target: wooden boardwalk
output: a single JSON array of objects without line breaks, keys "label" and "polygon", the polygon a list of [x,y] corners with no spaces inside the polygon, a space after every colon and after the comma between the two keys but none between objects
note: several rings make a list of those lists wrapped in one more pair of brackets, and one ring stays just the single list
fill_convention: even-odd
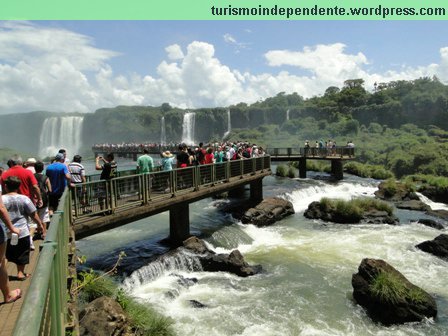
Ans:
[{"label": "wooden boardwalk", "polygon": [[[27,293],[30,283],[30,279],[23,281],[18,281],[14,279],[17,273],[16,265],[12,263],[8,262],[7,267],[8,273],[10,280],[10,288],[13,289],[20,288],[22,291],[22,298],[13,303],[7,304],[0,303],[0,336],[9,336],[13,334],[14,328],[22,306],[24,297]],[[30,264],[26,266],[25,271],[28,273],[33,274],[34,272],[39,254],[39,247],[42,241],[37,239],[34,243],[36,248],[34,252],[33,250],[30,255]]]}]

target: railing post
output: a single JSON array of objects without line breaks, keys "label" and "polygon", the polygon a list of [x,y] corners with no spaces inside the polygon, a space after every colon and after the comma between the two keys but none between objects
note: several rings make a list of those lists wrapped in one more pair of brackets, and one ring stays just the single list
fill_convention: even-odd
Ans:
[{"label": "railing post", "polygon": [[216,181],[216,163],[214,163],[213,165],[212,163],[211,176],[211,184],[214,185]]},{"label": "railing post", "polygon": [[225,173],[225,181],[228,182],[229,182],[231,173],[230,170],[230,162],[231,162],[229,159],[227,162],[226,160]]},{"label": "railing post", "polygon": [[244,174],[244,159],[240,159],[239,162],[240,160],[240,179],[242,179]]},{"label": "railing post", "polygon": [[252,174],[253,176],[256,172],[256,159],[254,156],[252,159],[251,157],[252,163]]},{"label": "railing post", "polygon": [[195,166],[193,169],[193,186],[195,191],[199,190],[199,166]]},{"label": "railing post", "polygon": [[177,178],[176,180],[177,174],[177,170],[171,170],[170,173],[169,177],[170,183],[170,187],[173,198],[174,197],[176,192],[177,186]]}]

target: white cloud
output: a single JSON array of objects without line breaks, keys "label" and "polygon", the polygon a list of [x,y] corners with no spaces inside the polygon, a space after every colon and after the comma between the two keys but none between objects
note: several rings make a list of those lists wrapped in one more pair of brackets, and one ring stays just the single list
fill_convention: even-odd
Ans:
[{"label": "white cloud", "polygon": [[168,55],[168,58],[172,60],[176,60],[181,59],[185,56],[184,55],[182,51],[180,46],[176,44],[166,47],[165,49]]},{"label": "white cloud", "polygon": [[[351,78],[364,78],[367,88],[372,88],[374,83],[402,79],[408,80],[424,76],[436,75],[442,80],[448,81],[448,46],[440,49],[440,63],[416,67],[403,67],[399,70],[376,73],[369,71],[369,57],[361,52],[347,53],[345,44],[338,43],[305,47],[300,50],[269,50],[264,56],[272,71],[261,73],[241,72],[222,63],[215,55],[215,47],[207,42],[193,41],[183,50],[177,43],[166,47],[166,59],[160,62],[155,75],[135,74],[124,76],[115,74],[109,62],[112,57],[120,56],[116,52],[95,47],[93,40],[86,36],[62,29],[50,28],[26,22],[1,22],[0,27],[0,113],[26,112],[36,110],[91,112],[98,108],[120,105],[158,105],[167,102],[175,106],[187,108],[225,106],[242,102],[250,103],[274,95],[282,91],[289,93],[296,92],[305,97],[322,94],[328,86],[342,86],[344,80]],[[223,38],[234,45],[239,43],[232,35],[227,34]]]},{"label": "white cloud", "polygon": [[223,36],[225,42],[227,43],[231,43],[236,44],[237,42],[233,36],[231,34],[227,33]]}]

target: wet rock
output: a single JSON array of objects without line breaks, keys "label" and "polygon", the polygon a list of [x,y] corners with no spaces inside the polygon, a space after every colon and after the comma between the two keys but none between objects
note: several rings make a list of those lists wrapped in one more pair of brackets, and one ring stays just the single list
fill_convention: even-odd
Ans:
[{"label": "wet rock", "polygon": [[201,258],[201,263],[204,271],[217,272],[221,271],[230,273],[235,274],[241,277],[246,277],[254,275],[260,272],[263,268],[259,265],[252,266],[247,263],[242,255],[238,250],[234,250],[229,254],[216,254]]},{"label": "wet rock", "polygon": [[443,188],[437,188],[437,187],[426,184],[419,189],[419,192],[428,198],[435,202],[448,203],[448,190]]},{"label": "wet rock", "polygon": [[448,259],[448,235],[446,234],[442,234],[438,236],[433,240],[429,241],[425,241],[417,245],[416,246],[416,247],[425,252],[430,253],[436,256],[444,259]]},{"label": "wet rock", "polygon": [[416,322],[421,321],[426,318],[435,318],[437,314],[437,308],[435,300],[426,292],[422,289],[409,282],[400,272],[383,260],[371,259],[363,259],[358,269],[358,273],[352,275],[353,297],[356,302],[366,309],[367,313],[374,321],[379,322],[385,325],[400,324],[408,322]]},{"label": "wet rock", "polygon": [[251,223],[257,226],[265,226],[270,225],[286,217],[295,213],[292,203],[286,200],[279,198],[267,198],[253,208],[251,208],[245,212],[241,219],[244,224]]},{"label": "wet rock", "polygon": [[443,230],[445,227],[445,225],[444,225],[438,221],[431,219],[419,219],[418,222],[419,223],[424,225],[430,227],[440,230]]},{"label": "wet rock", "polygon": [[212,251],[208,249],[204,241],[200,239],[195,236],[191,236],[183,242],[183,246],[189,250],[197,254],[212,253],[214,253]]},{"label": "wet rock", "polygon": [[375,193],[375,196],[381,199],[392,202],[397,202],[415,200],[419,200],[418,196],[412,191],[404,184],[397,181],[394,185],[395,187],[392,191],[388,186],[388,181],[383,181],[378,185],[378,189]]},{"label": "wet rock", "polygon": [[304,214],[305,217],[311,219],[319,219],[324,221],[342,224],[360,224],[364,223],[373,224],[397,224],[399,221],[397,217],[390,215],[385,211],[379,211],[374,209],[366,211],[361,214],[349,213],[347,214],[339,212],[336,208],[332,207],[327,207],[319,201],[311,202]]},{"label": "wet rock", "polygon": [[446,210],[441,209],[439,210],[428,210],[426,213],[429,215],[440,218],[446,221],[448,221],[448,211]]},{"label": "wet rock", "polygon": [[417,211],[426,211],[430,210],[430,207],[426,204],[419,200],[411,200],[407,201],[402,201],[395,203],[395,206],[400,209],[403,209]]},{"label": "wet rock", "polygon": [[81,312],[79,316],[80,318],[80,335],[99,336],[116,336],[125,335],[129,329],[128,319],[120,305],[113,299],[108,297],[100,297],[88,304]]},{"label": "wet rock", "polygon": [[208,306],[196,300],[189,300],[190,305],[194,308],[207,308]]},{"label": "wet rock", "polygon": [[194,236],[193,236],[184,241],[184,248],[198,255],[201,265],[204,271],[216,272],[220,271],[232,273],[242,277],[245,277],[257,274],[263,269],[260,265],[251,266],[247,263],[241,253],[237,250],[232,251],[230,254],[217,254],[213,251],[209,250],[202,240]]}]

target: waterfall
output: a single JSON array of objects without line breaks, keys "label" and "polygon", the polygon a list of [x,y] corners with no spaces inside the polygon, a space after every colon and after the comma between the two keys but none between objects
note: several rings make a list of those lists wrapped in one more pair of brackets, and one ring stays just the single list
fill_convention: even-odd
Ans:
[{"label": "waterfall", "polygon": [[194,132],[195,130],[195,113],[193,112],[188,112],[184,114],[183,118],[183,122],[182,129],[183,127],[182,138],[182,142],[188,145],[193,145],[195,142],[194,138],[195,134]]},{"label": "waterfall", "polygon": [[291,109],[287,109],[286,114],[286,121],[289,121],[290,119],[290,114],[289,116],[290,110]]},{"label": "waterfall", "polygon": [[83,117],[77,116],[65,116],[63,117],[50,117],[45,119],[40,133],[39,156],[42,158],[49,156],[53,156],[62,148],[66,149],[69,160],[74,155],[79,154],[82,142],[81,135],[82,133]]},{"label": "waterfall", "polygon": [[161,118],[161,131],[160,144],[164,145],[165,143],[166,145],[166,133],[165,118],[163,115]]},{"label": "waterfall", "polygon": [[231,130],[231,122],[230,109],[228,109],[227,112],[227,130],[224,134],[223,136],[223,140],[230,134]]},{"label": "waterfall", "polygon": [[191,272],[196,271],[202,271],[202,266],[198,256],[184,250],[172,256],[163,256],[148,265],[141,268],[132,273],[129,277],[124,280],[123,287],[130,290],[138,286],[141,286],[158,278],[165,274],[180,271],[187,271]]}]

